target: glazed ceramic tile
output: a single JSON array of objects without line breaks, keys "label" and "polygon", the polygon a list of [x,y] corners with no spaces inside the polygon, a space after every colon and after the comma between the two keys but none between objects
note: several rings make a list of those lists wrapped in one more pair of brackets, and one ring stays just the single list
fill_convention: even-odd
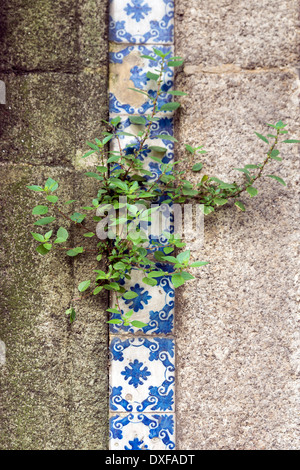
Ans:
[{"label": "glazed ceramic tile", "polygon": [[[153,107],[152,101],[140,93],[129,89],[135,88],[148,92],[150,96],[154,98],[157,92],[157,81],[150,79],[146,76],[147,72],[156,73],[158,62],[147,59],[141,57],[141,55],[148,55],[152,57],[157,57],[153,51],[153,46],[129,46],[111,45],[110,61],[109,100],[109,106],[110,114],[114,113],[119,114],[128,115],[137,114],[142,115],[151,113]],[[162,93],[159,97],[157,104],[159,108],[164,104],[172,100],[172,95],[166,93],[172,89],[174,81],[174,71],[172,67],[168,67],[164,74],[164,80],[161,89]],[[174,47],[155,46],[165,53],[170,51],[170,57],[174,54]]]},{"label": "glazed ceramic tile", "polygon": [[110,435],[109,450],[173,450],[175,447],[175,421],[173,413],[155,414],[130,413],[130,414],[121,413],[119,414],[112,414],[110,418]]},{"label": "glazed ceramic tile", "polygon": [[[110,332],[115,334],[118,333],[134,333],[138,331],[147,334],[169,334],[173,332],[174,324],[174,300],[175,294],[173,285],[171,281],[171,276],[166,275],[161,277],[155,278],[157,281],[157,286],[150,286],[141,281],[145,274],[140,270],[136,269],[131,272],[131,279],[121,283],[128,291],[133,291],[139,295],[133,299],[127,300],[121,298],[118,302],[123,314],[133,308],[134,312],[132,319],[141,321],[148,325],[140,329],[130,326],[126,326],[114,324],[110,324]],[[174,270],[170,265],[156,263],[156,270],[163,270],[170,273]],[[116,303],[116,298],[114,293],[111,300],[111,307],[114,308]],[[111,319],[116,319],[121,318],[117,315],[111,313]]]},{"label": "glazed ceramic tile", "polygon": [[[167,139],[155,138],[160,135],[168,135],[173,136],[173,117],[169,113],[164,116],[160,115],[159,120],[151,124],[150,138],[146,140],[138,159],[143,163],[142,168],[152,174],[142,175],[149,181],[155,180],[162,174],[162,164],[174,163],[174,142]],[[119,142],[115,138],[112,142],[110,150],[118,152],[119,150],[119,143],[124,155],[132,154],[134,151],[140,148],[140,141],[138,137],[128,136],[119,136]],[[118,127],[120,131],[132,134],[137,136],[139,132],[144,131],[145,126],[130,123],[130,117],[123,116],[121,122]],[[166,153],[157,152],[150,147],[155,146],[166,148]],[[171,166],[169,170],[167,174],[171,172],[172,168]],[[156,161],[159,157],[160,162]],[[115,115],[111,115],[111,117],[115,117]]]},{"label": "glazed ceramic tile", "polygon": [[137,336],[135,337],[112,337],[110,345],[110,410],[114,412],[174,412],[174,384],[175,380],[174,353],[174,340],[170,338]]},{"label": "glazed ceramic tile", "polygon": [[136,44],[141,43],[166,44],[173,43],[174,18],[174,0],[110,0],[110,13],[109,36],[111,42]]}]

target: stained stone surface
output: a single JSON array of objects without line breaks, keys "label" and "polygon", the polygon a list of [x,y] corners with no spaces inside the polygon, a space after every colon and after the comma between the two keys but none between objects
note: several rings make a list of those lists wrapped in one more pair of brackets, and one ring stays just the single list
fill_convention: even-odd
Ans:
[{"label": "stained stone surface", "polygon": [[297,64],[299,49],[297,34],[299,11],[299,0],[284,0],[279,3],[271,0],[250,1],[244,0],[212,0],[208,2],[204,0],[182,0],[175,3],[175,41],[176,53],[186,58],[187,63],[205,66],[219,66],[223,64],[236,64],[248,69],[254,69],[258,67],[284,67],[290,64]]},{"label": "stained stone surface", "polygon": [[[243,214],[233,205],[227,205],[204,219],[204,247],[192,252],[193,260],[210,260],[211,264],[193,272],[197,278],[177,290],[176,305],[177,363],[177,436],[179,449],[298,449],[300,444],[298,425],[299,405],[300,336],[299,331],[299,148],[284,143],[280,148],[283,162],[273,162],[267,174],[277,174],[287,181],[286,188],[268,178],[256,184],[259,194],[256,198],[241,197],[248,210]],[[199,156],[193,161],[187,156],[181,168],[200,160],[205,164],[200,176],[207,174],[228,181],[241,179],[241,173],[230,170],[248,163],[258,163],[264,159],[266,145],[255,137],[254,131],[264,134],[269,132],[263,124],[281,119],[287,123],[291,135],[299,139],[299,78],[294,66],[298,46],[296,24],[298,2],[285,2],[275,6],[273,1],[253,2],[182,2],[177,4],[175,24],[176,53],[186,57],[186,65],[177,75],[176,88],[188,92],[189,96],[181,98],[182,105],[175,134],[179,140],[192,145],[203,145],[209,154]],[[179,148],[177,155],[182,158],[184,148]],[[190,178],[196,182],[199,177],[189,173]],[[245,71],[242,67],[254,69]]]},{"label": "stained stone surface", "polygon": [[84,67],[92,67],[96,68],[104,64],[106,60],[107,38],[108,25],[107,18],[108,1],[95,0],[1,0],[1,11],[0,34],[1,41],[0,62],[0,70],[11,71],[19,70],[28,71],[56,71],[73,73]]},{"label": "stained stone surface", "polygon": [[[37,244],[30,235],[30,231],[45,233],[45,229],[32,226],[37,217],[31,215],[32,208],[41,201],[40,194],[25,189],[27,184],[43,184],[49,176],[59,182],[58,194],[62,200],[77,199],[76,205],[66,207],[66,211],[79,210],[82,205],[88,205],[96,190],[92,180],[82,175],[92,164],[91,159],[83,160],[79,159],[86,150],[86,141],[98,137],[102,128],[101,119],[107,119],[108,112],[107,93],[107,34],[106,17],[108,2],[91,0],[85,2],[36,0],[1,2],[1,78],[6,84],[6,105],[0,105],[1,241],[0,255],[1,283],[0,328],[0,410],[1,419],[0,448],[4,450],[106,449],[108,444],[108,389],[107,366],[108,351],[106,319],[107,297],[100,296],[78,307],[78,321],[71,325],[65,314],[72,298],[78,297],[78,286],[96,262],[90,257],[73,260],[59,251],[42,258],[35,250]],[[70,227],[69,247],[78,242],[77,236]],[[54,230],[67,224],[61,219],[53,223]]]}]

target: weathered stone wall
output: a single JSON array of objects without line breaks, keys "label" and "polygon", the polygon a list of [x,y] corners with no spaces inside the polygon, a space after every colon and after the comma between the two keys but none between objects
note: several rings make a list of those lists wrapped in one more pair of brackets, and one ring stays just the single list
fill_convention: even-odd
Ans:
[{"label": "weathered stone wall", "polygon": [[[256,185],[260,193],[256,198],[243,197],[248,212],[242,213],[233,206],[226,207],[206,217],[204,246],[192,255],[195,259],[210,260],[211,264],[196,274],[196,279],[181,289],[177,299],[177,419],[178,447],[182,449],[298,449],[300,444],[298,424],[299,416],[299,320],[297,304],[299,221],[299,149],[282,145],[283,163],[275,162],[270,172],[282,176],[288,183],[287,189],[267,178]],[[178,75],[176,88],[187,91],[190,95],[183,99],[177,126],[177,138],[192,145],[201,144],[210,152],[201,160],[205,163],[205,173],[229,180],[239,176],[230,169],[249,163],[257,163],[263,160],[265,145],[256,138],[254,131],[265,133],[264,123],[281,119],[288,124],[291,135],[299,139],[299,83],[297,66],[299,59],[299,0],[284,0],[280,3],[269,0],[252,2],[241,0],[181,0],[176,3],[175,33],[176,37],[176,54],[185,57],[185,67]],[[184,154],[179,149],[178,158]]]},{"label": "weathered stone wall", "polygon": [[88,203],[95,190],[88,178],[83,177],[84,168],[79,158],[86,149],[85,142],[99,136],[102,119],[107,119],[107,0],[1,0],[0,59],[0,79],[6,83],[6,105],[0,105],[1,239],[0,258],[1,262],[0,355],[0,412],[1,418],[0,449],[105,449],[107,445],[108,408],[107,403],[107,330],[105,324],[107,300],[105,296],[86,303],[78,312],[78,321],[71,326],[64,313],[77,289],[78,282],[85,279],[87,266],[95,261],[66,260],[64,255],[51,254],[42,259],[35,251],[35,244],[29,233],[35,218],[30,215],[35,202],[40,201],[39,195],[26,189],[26,184],[41,184],[50,176],[59,181],[61,198],[79,200],[77,208]]}]

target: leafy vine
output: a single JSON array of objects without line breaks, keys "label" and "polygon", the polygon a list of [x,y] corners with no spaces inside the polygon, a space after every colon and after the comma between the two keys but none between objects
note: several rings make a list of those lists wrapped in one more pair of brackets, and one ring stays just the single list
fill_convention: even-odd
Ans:
[{"label": "leafy vine", "polygon": [[[141,57],[159,63],[154,72],[146,72],[147,79],[156,82],[156,94],[136,88],[131,89],[144,95],[151,104],[151,112],[143,116],[130,116],[131,123],[141,127],[137,135],[120,130],[121,117],[116,117],[105,123],[107,127],[101,138],[87,143],[89,150],[82,158],[97,154],[98,162],[94,172],[87,172],[86,176],[98,180],[99,188],[90,206],[81,207],[80,212],[69,213],[64,207],[70,207],[74,200],[62,202],[56,192],[59,186],[58,181],[48,178],[44,186],[35,185],[27,186],[30,190],[41,193],[45,202],[33,208],[32,214],[40,217],[33,225],[42,228],[49,225],[56,227],[61,224],[57,230],[52,229],[44,233],[31,232],[32,237],[38,242],[36,249],[40,255],[45,256],[52,250],[64,250],[69,257],[79,256],[86,252],[94,252],[98,263],[105,259],[106,270],[94,269],[89,279],[78,284],[79,297],[75,298],[66,313],[72,323],[76,316],[75,304],[90,295],[96,295],[105,290],[114,291],[116,304],[106,310],[117,317],[107,322],[140,328],[147,326],[142,321],[132,319],[134,309],[128,309],[125,313],[120,307],[119,298],[130,301],[139,295],[131,290],[127,292],[123,284],[125,279],[131,280],[132,269],[139,269],[142,274],[142,281],[149,286],[155,286],[159,277],[170,276],[175,289],[194,277],[189,269],[205,266],[207,261],[190,262],[190,250],[176,252],[186,246],[180,234],[170,233],[169,229],[162,232],[166,242],[162,243],[154,238],[150,242],[147,231],[160,207],[160,201],[169,205],[197,201],[205,216],[232,200],[239,210],[245,211],[244,203],[239,199],[244,192],[253,198],[259,193],[254,184],[263,177],[272,178],[286,187],[285,181],[281,177],[265,172],[272,162],[282,160],[278,146],[283,143],[300,143],[294,139],[286,139],[287,125],[280,121],[274,124],[266,124],[272,130],[265,136],[256,132],[256,136],[268,146],[261,162],[234,169],[243,174],[242,182],[226,182],[204,173],[195,185],[185,178],[186,170],[176,170],[177,162],[162,163],[162,159],[168,149],[164,146],[150,145],[152,127],[159,119],[158,114],[164,111],[174,111],[181,105],[177,101],[168,101],[161,105],[159,98],[166,93],[163,89],[164,74],[168,68],[182,66],[182,57],[170,57],[170,53],[154,49],[154,56],[146,55]],[[66,221],[75,225],[82,233],[83,238],[91,241],[88,246],[69,246],[69,232],[60,221]],[[143,157],[145,153],[160,166],[161,172],[153,179],[153,174],[143,166]],[[202,146],[184,145],[193,158],[206,153]],[[164,142],[178,142],[171,134],[165,133],[153,137]],[[92,219],[97,225],[97,230],[87,225],[86,218],[90,211],[96,212]],[[195,174],[203,171],[203,162],[196,162],[191,169]],[[134,142],[122,148],[121,139],[125,136],[134,138]],[[168,90],[171,97],[184,96],[185,92]],[[164,262],[172,266],[172,270],[163,268]],[[112,150],[112,141],[117,143],[118,150]],[[157,269],[157,261],[162,268]]]}]

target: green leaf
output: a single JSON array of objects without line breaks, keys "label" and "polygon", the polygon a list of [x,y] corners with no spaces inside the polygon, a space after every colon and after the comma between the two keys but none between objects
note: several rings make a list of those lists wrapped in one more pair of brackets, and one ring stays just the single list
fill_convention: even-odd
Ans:
[{"label": "green leaf", "polygon": [[65,228],[61,227],[60,227],[57,232],[57,238],[54,243],[63,243],[67,240],[69,236],[68,232]]},{"label": "green leaf", "polygon": [[71,257],[74,257],[83,252],[83,247],[77,247],[73,249],[67,251],[66,254]]},{"label": "green leaf", "polygon": [[137,320],[133,320],[131,323],[131,325],[138,328],[142,328],[146,326],[147,326],[147,324]]},{"label": "green leaf", "polygon": [[208,264],[209,264],[209,262],[197,261],[192,263],[191,263],[190,267],[199,267],[204,266]]},{"label": "green leaf", "polygon": [[214,198],[214,203],[218,205],[226,205],[224,204],[228,203],[228,199],[223,198],[219,198],[218,197]]},{"label": "green leaf", "polygon": [[196,149],[191,146],[187,144],[185,145],[186,151],[187,149],[190,153],[194,154]]},{"label": "green leaf", "polygon": [[142,125],[146,125],[147,121],[144,117],[138,116],[130,116],[129,119],[132,124]]},{"label": "green leaf", "polygon": [[300,140],[290,139],[286,139],[288,140],[284,140],[283,143],[300,143]]},{"label": "green leaf", "polygon": [[69,235],[68,231],[65,228],[61,227],[60,227],[57,232],[57,236],[58,238],[62,238],[66,240],[68,239]]},{"label": "green leaf", "polygon": [[51,230],[47,232],[44,237],[45,237],[45,240],[49,240],[51,237],[53,233],[53,230]]},{"label": "green leaf", "polygon": [[84,220],[85,216],[85,215],[75,212],[76,213],[73,213],[70,217],[71,220],[77,223],[81,223]]},{"label": "green leaf", "polygon": [[183,272],[182,270],[181,275],[185,281],[195,279],[195,277],[188,272],[184,271]]},{"label": "green leaf", "polygon": [[70,317],[70,323],[73,323],[75,321],[76,317],[76,312],[74,308],[72,307],[67,310],[66,310],[65,314]]},{"label": "green leaf", "polygon": [[147,274],[148,277],[153,278],[165,276],[165,272],[161,270],[157,271],[152,271],[148,273]]},{"label": "green leaf", "polygon": [[177,257],[178,262],[182,264],[183,263],[188,263],[190,256],[190,250],[186,250],[188,251],[181,252]]},{"label": "green leaf", "polygon": [[175,67],[181,66],[182,65],[184,61],[182,60],[178,60],[180,61],[170,61],[168,62],[168,66]]},{"label": "green leaf", "polygon": [[110,157],[107,161],[107,164],[118,161],[119,159],[120,161],[121,156],[114,156]]},{"label": "green leaf", "polygon": [[201,163],[197,163],[192,167],[192,171],[196,172],[200,171],[203,167],[203,164]]},{"label": "green leaf", "polygon": [[157,146],[149,146],[149,149],[159,153],[165,153],[167,150],[168,149],[163,147]]},{"label": "green leaf", "polygon": [[97,170],[102,173],[106,173],[108,171],[107,167],[103,166],[97,166]]},{"label": "green leaf", "polygon": [[174,91],[168,91],[169,94],[176,96],[187,96],[188,94],[184,92],[180,91],[172,90]]},{"label": "green leaf", "polygon": [[251,164],[245,165],[245,168],[248,169],[257,169],[261,168],[257,165]]},{"label": "green leaf", "polygon": [[31,232],[31,234],[35,240],[39,242],[43,242],[45,241],[44,236],[38,233]]},{"label": "green leaf", "polygon": [[184,284],[185,283],[185,279],[183,278],[181,274],[177,273],[176,273],[172,275],[172,282],[174,286],[174,288],[176,288]]},{"label": "green leaf", "polygon": [[45,249],[48,249],[46,250],[50,251],[52,247],[52,244],[50,243],[44,243],[43,245]]},{"label": "green leaf", "polygon": [[154,51],[159,57],[164,58],[168,56],[169,54],[170,56],[171,51],[165,52],[162,51],[156,48],[153,49]]},{"label": "green leaf", "polygon": [[161,258],[165,261],[172,262],[170,263],[177,264],[178,262],[177,258],[173,257],[175,256],[164,256]]},{"label": "green leaf", "polygon": [[108,320],[107,323],[112,324],[119,324],[123,323],[122,320],[118,319],[111,319],[113,320]]},{"label": "green leaf", "polygon": [[174,248],[172,247],[165,247],[163,250],[166,255],[167,255],[173,252],[174,250]]},{"label": "green leaf", "polygon": [[161,106],[160,111],[172,111],[178,109],[180,107],[180,103],[176,102],[168,102],[170,103],[166,103]]},{"label": "green leaf", "polygon": [[238,201],[236,201],[235,204],[240,210],[244,212],[246,210],[244,204],[242,202]]},{"label": "green leaf", "polygon": [[33,191],[40,192],[45,190],[41,187],[36,185],[30,185],[32,186],[27,186],[27,188]]},{"label": "green leaf", "polygon": [[113,266],[115,270],[125,271],[126,269],[126,265],[122,262],[121,261],[116,263]]},{"label": "green leaf", "polygon": [[134,310],[132,309],[130,310],[123,315],[123,318],[129,319],[134,313]]},{"label": "green leaf", "polygon": [[187,188],[183,188],[182,191],[183,195],[188,196],[194,196],[198,194],[198,191],[196,190],[191,189]]},{"label": "green leaf", "polygon": [[253,197],[257,195],[258,194],[258,190],[254,187],[252,186],[248,186],[246,189],[246,190],[250,196],[251,197]]},{"label": "green leaf", "polygon": [[126,292],[123,296],[124,299],[128,300],[138,297],[138,294],[136,292],[130,291],[128,292]]},{"label": "green leaf", "polygon": [[88,289],[91,283],[91,281],[89,280],[85,281],[84,281],[79,284],[78,287],[79,292],[83,292]]},{"label": "green leaf", "polygon": [[110,122],[113,127],[117,127],[118,125],[121,121],[121,120],[120,116],[118,116],[112,119],[111,120]]},{"label": "green leaf", "polygon": [[96,233],[90,232],[88,232],[82,235],[85,237],[90,238],[96,235],[94,234]]},{"label": "green leaf", "polygon": [[55,217],[46,217],[41,219],[40,219],[33,224],[36,225],[45,225],[50,223],[54,221],[55,219]]},{"label": "green leaf", "polygon": [[277,176],[273,175],[266,175],[266,176],[276,180],[277,181],[284,186],[287,186],[286,182],[281,178]]},{"label": "green leaf", "polygon": [[95,153],[95,151],[93,150],[91,150],[87,152],[81,157],[82,159],[86,158],[91,155]]},{"label": "green leaf", "polygon": [[207,215],[214,211],[214,208],[211,206],[206,206],[206,204],[203,208],[203,211],[204,215]]},{"label": "green leaf", "polygon": [[48,208],[47,206],[39,205],[37,206],[32,210],[32,214],[35,215],[43,215],[47,213],[49,209]]},{"label": "green leaf", "polygon": [[115,136],[113,134],[109,134],[111,135],[108,135],[103,139],[102,144],[105,145]]},{"label": "green leaf", "polygon": [[94,172],[87,172],[86,171],[85,176],[94,178],[101,181],[103,180],[103,177],[98,174]]},{"label": "green leaf", "polygon": [[172,136],[167,134],[161,134],[156,136],[155,137],[155,138],[159,138],[165,140],[171,141],[174,142],[178,142],[178,140]]},{"label": "green leaf", "polygon": [[45,188],[43,189],[47,190],[51,190],[49,191],[54,192],[58,187],[58,182],[57,182],[51,178],[48,178],[45,184]]},{"label": "green leaf", "polygon": [[48,249],[42,244],[40,245],[36,248],[36,251],[40,254],[44,256],[45,255],[49,253],[50,249]]},{"label": "green leaf", "polygon": [[146,284],[152,286],[158,285],[157,284],[157,280],[152,278],[145,277],[141,280]]},{"label": "green leaf", "polygon": [[[154,254],[155,259],[160,262],[163,261],[164,261],[165,256],[163,252],[159,251],[155,251]],[[177,263],[177,260],[176,261]]]},{"label": "green leaf", "polygon": [[112,308],[107,308],[109,309],[105,309],[110,313],[121,315],[121,313],[118,309]]},{"label": "green leaf", "polygon": [[[89,142],[87,142],[85,143],[95,151],[97,152],[99,151],[99,147],[93,143]],[[94,153],[93,151],[92,153]]]},{"label": "green leaf", "polygon": [[148,71],[146,74],[146,76],[148,79],[157,81],[159,79],[159,75],[157,74],[151,73],[153,72]]},{"label": "green leaf", "polygon": [[281,129],[287,126],[287,124],[284,124],[281,120],[277,122],[275,127],[277,128],[275,129]]},{"label": "green leaf", "polygon": [[270,157],[273,158],[277,157],[280,153],[278,149],[273,149],[270,154]]},{"label": "green leaf", "polygon": [[49,202],[54,203],[56,203],[58,200],[58,196],[52,195],[48,195],[46,198]]},{"label": "green leaf", "polygon": [[266,143],[269,144],[269,143],[268,139],[264,136],[256,132],[255,133],[257,136],[259,138]]},{"label": "green leaf", "polygon": [[69,200],[64,203],[65,204],[70,204],[76,201],[77,200]]},{"label": "green leaf", "polygon": [[156,61],[156,59],[148,55],[141,55],[141,58],[145,58],[153,61]]}]

